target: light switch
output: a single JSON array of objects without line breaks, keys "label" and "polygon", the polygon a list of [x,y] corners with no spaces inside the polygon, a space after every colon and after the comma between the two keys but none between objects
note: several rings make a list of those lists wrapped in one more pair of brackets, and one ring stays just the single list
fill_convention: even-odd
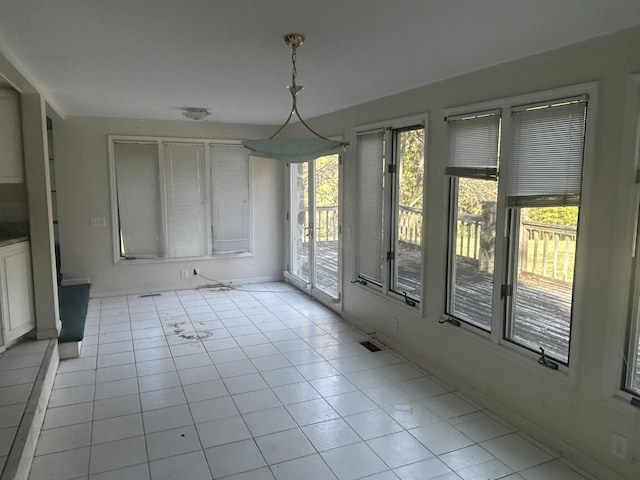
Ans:
[{"label": "light switch", "polygon": [[104,217],[94,217],[90,219],[90,226],[93,227],[106,227],[106,218]]}]

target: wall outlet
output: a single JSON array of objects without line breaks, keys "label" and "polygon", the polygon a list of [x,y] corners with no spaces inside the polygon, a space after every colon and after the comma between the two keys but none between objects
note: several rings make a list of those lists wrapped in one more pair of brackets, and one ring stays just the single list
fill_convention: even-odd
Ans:
[{"label": "wall outlet", "polygon": [[106,227],[106,218],[104,217],[92,217],[94,218],[90,218],[90,227],[96,228],[97,227]]},{"label": "wall outlet", "polygon": [[397,319],[393,318],[391,320],[391,325],[393,333],[397,333],[398,331],[398,323]]},{"label": "wall outlet", "polygon": [[188,270],[182,270],[181,273],[181,279],[183,279],[185,280],[189,278],[189,274]]},{"label": "wall outlet", "polygon": [[611,443],[611,450],[613,454],[617,457],[626,461],[628,449],[628,439],[625,437],[615,432],[612,432]]},{"label": "wall outlet", "polygon": [[199,267],[195,267],[193,270],[194,277],[195,276],[200,274],[200,270]]}]

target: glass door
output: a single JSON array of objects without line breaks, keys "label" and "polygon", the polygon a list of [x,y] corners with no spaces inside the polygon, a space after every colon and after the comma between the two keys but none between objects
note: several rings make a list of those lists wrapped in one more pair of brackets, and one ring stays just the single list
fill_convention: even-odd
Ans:
[{"label": "glass door", "polygon": [[291,226],[292,231],[290,273],[311,292],[312,296],[328,304],[335,305],[340,301],[340,227],[339,210],[340,188],[340,155],[331,155],[319,158],[314,161],[291,165],[292,186],[291,191]]}]

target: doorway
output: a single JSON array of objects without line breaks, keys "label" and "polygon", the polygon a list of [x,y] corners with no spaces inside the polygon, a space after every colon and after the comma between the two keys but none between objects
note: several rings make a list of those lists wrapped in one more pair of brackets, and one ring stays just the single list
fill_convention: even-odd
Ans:
[{"label": "doorway", "polygon": [[289,272],[292,277],[293,282],[304,288],[315,298],[334,309],[338,309],[341,299],[341,234],[340,213],[341,175],[340,174],[341,160],[339,155],[330,155],[308,162],[290,165],[291,181],[291,199],[290,222],[291,228]]}]

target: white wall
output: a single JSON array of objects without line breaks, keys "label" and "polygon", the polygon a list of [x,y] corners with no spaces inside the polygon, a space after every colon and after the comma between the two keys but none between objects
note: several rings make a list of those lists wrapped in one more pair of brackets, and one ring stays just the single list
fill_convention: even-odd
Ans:
[{"label": "white wall", "polygon": [[[614,395],[619,384],[627,312],[632,244],[634,173],[634,157],[621,149],[625,132],[624,117],[629,74],[640,72],[640,27],[612,35],[479,71],[396,95],[312,120],[313,128],[328,135],[341,134],[352,144],[345,156],[345,214],[343,231],[355,230],[356,173],[357,153],[354,126],[425,112],[429,112],[425,209],[426,229],[425,287],[422,313],[351,282],[355,275],[355,238],[344,238],[344,309],[346,318],[359,322],[420,357],[425,363],[449,373],[458,386],[483,402],[487,398],[504,409],[503,413],[568,455],[595,469],[601,464],[627,478],[640,479],[640,410]],[[593,161],[585,172],[581,221],[581,240],[577,271],[582,277],[583,290],[575,292],[575,308],[572,368],[573,382],[564,374],[543,368],[533,359],[490,341],[483,336],[437,322],[443,315],[446,242],[445,126],[443,109],[578,84],[594,81],[598,83],[596,130]],[[611,431],[616,431],[629,438],[629,458],[624,462],[611,454]],[[398,318],[399,330],[394,334],[390,319]],[[616,474],[602,470],[602,478],[613,478]]]},{"label": "white wall", "polygon": [[[191,273],[194,267],[198,266],[202,275],[216,280],[240,282],[261,279],[278,279],[282,277],[283,207],[283,165],[273,160],[253,158],[252,185],[254,255],[250,257],[222,258],[186,261],[170,261],[148,264],[114,265],[111,224],[110,185],[107,135],[111,134],[220,139],[262,138],[271,133],[272,127],[241,126],[189,121],[161,121],[84,117],[71,117],[53,124],[62,271],[65,278],[90,278],[92,285],[92,295],[109,295],[132,290],[146,291],[170,288],[189,288],[211,282],[191,276],[189,280],[180,280],[180,270],[187,269]],[[107,228],[90,227],[91,217],[106,217]]]}]

